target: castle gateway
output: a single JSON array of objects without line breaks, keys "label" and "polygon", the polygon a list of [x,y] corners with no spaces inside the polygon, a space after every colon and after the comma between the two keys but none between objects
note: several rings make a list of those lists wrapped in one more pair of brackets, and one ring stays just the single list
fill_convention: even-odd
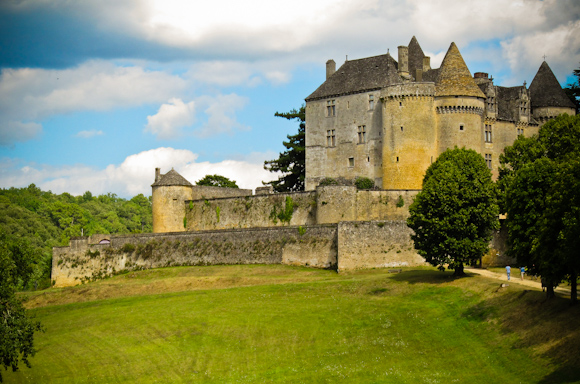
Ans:
[{"label": "castle gateway", "polygon": [[566,95],[546,62],[542,63],[530,86],[503,87],[495,85],[487,73],[477,72],[472,76],[455,43],[451,44],[439,69],[430,68],[430,57],[425,56],[417,40],[414,36],[408,46],[398,46],[398,62],[389,54],[347,61],[337,70],[333,59],[326,62],[326,81],[306,99],[306,190],[313,190],[324,177],[352,179],[361,176],[373,179],[378,187],[384,189],[420,189],[426,169],[444,150],[457,146],[475,150],[484,157],[494,177],[498,176],[499,155],[521,135],[530,136],[537,133],[540,126],[549,119],[563,113],[575,115],[575,106]]}]

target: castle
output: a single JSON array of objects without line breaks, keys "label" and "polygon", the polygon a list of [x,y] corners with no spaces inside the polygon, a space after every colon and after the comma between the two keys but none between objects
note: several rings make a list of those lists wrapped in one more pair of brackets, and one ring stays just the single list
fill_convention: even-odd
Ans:
[{"label": "castle", "polygon": [[420,189],[426,168],[446,149],[456,146],[475,150],[484,157],[494,177],[498,177],[499,155],[521,135],[530,136],[537,133],[540,126],[548,120],[562,113],[575,114],[575,106],[566,95],[546,62],[542,63],[530,86],[503,87],[495,85],[487,73],[477,72],[472,76],[455,43],[451,43],[439,69],[430,68],[430,58],[424,54],[417,40],[414,36],[408,46],[398,46],[398,62],[389,54],[347,61],[337,70],[333,59],[326,62],[326,81],[306,98],[306,190],[313,190],[324,177],[352,179],[360,175],[375,180],[375,185],[383,189]]},{"label": "castle", "polygon": [[[327,62],[326,81],[306,99],[306,173],[305,192],[274,193],[270,186],[252,190],[198,186],[194,186],[173,169],[164,174],[157,168],[152,186],[153,234],[127,235],[100,235],[71,239],[69,247],[56,247],[53,251],[52,278],[56,286],[72,285],[119,271],[177,265],[277,263],[343,270],[366,268],[424,265],[424,259],[414,251],[406,221],[409,206],[420,189],[425,171],[440,153],[455,146],[470,148],[482,154],[493,174],[497,177],[498,155],[520,135],[534,135],[545,121],[562,113],[575,114],[575,106],[567,97],[545,61],[529,86],[503,87],[495,85],[487,74],[478,72],[472,77],[456,45],[452,43],[439,69],[431,69],[429,61],[414,36],[408,47],[400,46],[398,63],[389,54],[346,62],[337,71],[333,60]],[[492,240],[491,251],[482,259],[483,265],[499,265],[510,261],[505,258],[505,233],[497,232]],[[360,176],[374,179],[377,189],[359,190],[349,182],[338,185],[321,185],[319,181],[329,177],[351,181]]]}]

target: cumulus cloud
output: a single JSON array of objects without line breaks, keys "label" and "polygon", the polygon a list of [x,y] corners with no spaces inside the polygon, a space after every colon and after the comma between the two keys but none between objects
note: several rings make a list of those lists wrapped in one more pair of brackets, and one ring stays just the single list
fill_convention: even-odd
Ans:
[{"label": "cumulus cloud", "polygon": [[219,134],[232,134],[236,131],[248,131],[250,128],[240,123],[236,119],[235,112],[242,109],[248,103],[248,99],[232,93],[227,95],[219,95],[215,97],[205,96],[199,98],[198,101],[208,118],[206,123],[194,133],[199,137],[207,137]]},{"label": "cumulus cloud", "polygon": [[184,103],[181,99],[176,98],[172,98],[168,104],[163,104],[159,109],[157,114],[147,117],[148,122],[144,131],[150,132],[158,137],[158,139],[172,139],[180,137],[182,133],[182,128],[190,126],[195,122],[195,103],[192,101],[188,103]]},{"label": "cumulus cloud", "polygon": [[[121,67],[108,62],[92,61],[75,68],[60,70],[34,69],[30,68],[16,69],[3,69],[0,75],[0,137],[12,142],[28,140],[40,131],[38,121],[50,116],[77,111],[100,111],[138,106],[146,103],[161,102],[181,93],[186,89],[187,83],[183,78],[160,71],[149,71],[137,66]],[[13,131],[9,129],[18,123],[25,129]]]},{"label": "cumulus cloud", "polygon": [[74,136],[76,137],[88,139],[93,137],[102,135],[104,134],[102,130],[92,130],[86,131],[88,130],[82,130],[84,131],[80,131]]},{"label": "cumulus cloud", "polygon": [[103,169],[80,165],[58,167],[39,164],[25,164],[20,161],[9,159],[3,159],[0,163],[0,187],[23,187],[33,183],[45,190],[50,190],[56,193],[68,192],[74,195],[81,195],[87,190],[95,194],[101,194],[111,192],[123,197],[130,197],[140,193],[151,195],[151,185],[154,180],[154,168],[161,168],[161,172],[166,174],[172,167],[193,184],[208,174],[219,174],[236,181],[240,188],[254,189],[262,185],[262,181],[268,181],[277,179],[277,175],[263,169],[263,163],[238,160],[226,160],[218,163],[202,162],[197,162],[198,155],[188,150],[161,147],[129,156],[120,164],[112,164]]}]

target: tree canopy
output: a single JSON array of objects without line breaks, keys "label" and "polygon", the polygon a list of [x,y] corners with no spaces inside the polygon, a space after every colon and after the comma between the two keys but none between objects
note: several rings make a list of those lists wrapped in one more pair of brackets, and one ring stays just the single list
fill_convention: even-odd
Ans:
[{"label": "tree canopy", "polygon": [[499,183],[504,195],[505,210],[507,214],[508,244],[508,254],[517,259],[518,263],[526,266],[532,274],[540,274],[548,284],[548,298],[553,296],[553,288],[565,279],[571,282],[571,298],[574,303],[577,299],[576,285],[580,267],[580,256],[577,251],[580,240],[580,116],[569,116],[564,114],[546,123],[535,137],[528,138],[520,137],[511,147],[507,147],[500,159],[501,166]]},{"label": "tree canopy", "polygon": [[17,289],[44,288],[50,286],[50,275],[52,251],[52,246],[68,245],[69,239],[74,236],[89,235],[96,233],[119,234],[146,232],[152,232],[151,199],[141,194],[127,200],[110,193],[95,197],[88,191],[81,196],[75,196],[65,193],[59,195],[43,191],[32,184],[24,188],[16,188],[0,189],[0,228],[7,236],[25,240],[38,256],[32,264],[33,271],[27,283],[19,285]]},{"label": "tree canopy", "polygon": [[210,186],[228,188],[239,188],[235,182],[226,177],[219,175],[206,175],[205,177],[196,182],[196,185],[203,186]]},{"label": "tree canopy", "polygon": [[280,153],[279,158],[269,161],[265,161],[263,168],[271,172],[280,172],[283,174],[276,180],[264,184],[268,185],[272,185],[275,191],[279,192],[300,191],[304,190],[305,184],[305,107],[303,104],[299,110],[294,109],[286,113],[280,113],[276,112],[275,116],[291,120],[295,119],[299,121],[298,133],[294,135],[287,135],[288,141],[282,142],[287,151]]},{"label": "tree canopy", "polygon": [[[20,300],[15,295],[17,287],[27,283],[33,271],[32,265],[39,257],[31,246],[24,240],[8,236],[0,230],[0,361],[5,369],[10,368],[16,372],[21,361],[30,368],[29,358],[35,354],[33,342],[34,333],[43,330],[39,322],[27,316]],[[0,383],[2,380],[2,376],[0,371]]]},{"label": "tree canopy", "polygon": [[423,182],[423,188],[409,208],[410,214],[406,224],[414,231],[412,238],[418,253],[432,265],[444,270],[445,266],[454,270],[454,275],[459,276],[464,275],[464,265],[474,265],[487,252],[493,230],[499,228],[498,218],[499,210],[495,185],[491,179],[491,174],[482,156],[475,151],[455,148],[446,150],[427,170]]},{"label": "tree canopy", "polygon": [[576,81],[568,84],[564,89],[566,93],[574,103],[576,106],[576,114],[580,114],[580,68],[573,70],[573,74],[576,78]]}]

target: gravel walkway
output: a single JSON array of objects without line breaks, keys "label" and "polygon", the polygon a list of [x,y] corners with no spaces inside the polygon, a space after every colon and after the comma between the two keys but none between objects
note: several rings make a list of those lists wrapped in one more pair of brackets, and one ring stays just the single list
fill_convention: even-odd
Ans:
[{"label": "gravel walkway", "polygon": [[[508,284],[518,284],[523,285],[541,290],[542,289],[540,279],[535,280],[526,278],[523,280],[521,280],[520,273],[519,269],[513,268],[512,269],[511,279]],[[471,267],[466,267],[465,270],[473,273],[488,277],[497,279],[506,282],[508,282],[506,273],[502,274],[497,273],[484,269],[475,268]],[[564,286],[560,285],[555,290],[555,292],[567,295],[569,296],[571,292],[569,287],[565,285]]]}]

